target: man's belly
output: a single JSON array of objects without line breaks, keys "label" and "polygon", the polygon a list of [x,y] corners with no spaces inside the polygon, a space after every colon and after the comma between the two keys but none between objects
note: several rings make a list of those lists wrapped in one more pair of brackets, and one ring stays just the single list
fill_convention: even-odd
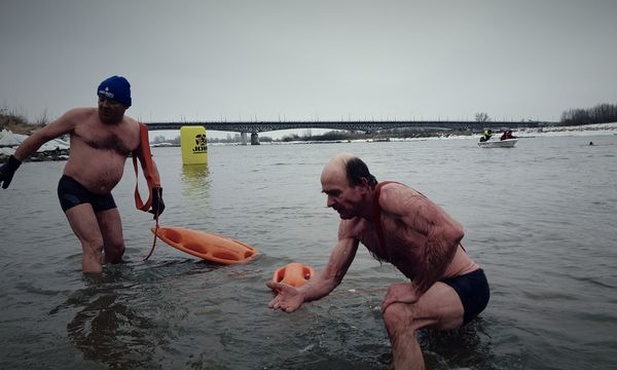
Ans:
[{"label": "man's belly", "polygon": [[113,188],[118,184],[123,174],[124,165],[118,169],[118,166],[110,166],[109,164],[97,163],[85,167],[79,166],[72,166],[68,162],[64,170],[64,174],[72,178],[81,184],[85,188],[92,193],[101,195],[110,193]]}]

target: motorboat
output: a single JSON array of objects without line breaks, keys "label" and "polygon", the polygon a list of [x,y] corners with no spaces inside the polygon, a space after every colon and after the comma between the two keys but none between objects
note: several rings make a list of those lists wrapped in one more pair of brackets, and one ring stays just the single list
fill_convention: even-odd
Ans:
[{"label": "motorboat", "polygon": [[514,146],[518,140],[519,139],[506,139],[504,140],[494,140],[482,141],[478,142],[478,146],[484,148],[510,148],[514,147]]}]

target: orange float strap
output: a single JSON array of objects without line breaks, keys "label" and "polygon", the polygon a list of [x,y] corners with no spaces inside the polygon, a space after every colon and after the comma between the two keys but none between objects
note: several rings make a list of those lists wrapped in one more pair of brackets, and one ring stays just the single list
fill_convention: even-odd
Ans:
[{"label": "orange float strap", "polygon": [[[148,129],[146,125],[140,122],[139,124],[140,132],[140,145],[132,154],[133,165],[136,177],[136,182],[134,196],[136,208],[147,213],[151,209],[154,188],[157,187],[159,191],[161,186],[157,171],[154,170],[154,165],[152,160],[152,156],[149,143]],[[146,179],[148,190],[148,197],[145,203],[143,201],[139,193],[139,188],[138,184],[139,180],[137,161],[138,156],[141,158],[143,167],[145,168],[144,175]],[[156,245],[156,236],[155,235],[149,254],[142,260],[147,261],[153,253]],[[159,229],[159,215],[155,213],[155,229]]]},{"label": "orange float strap", "polygon": [[[151,152],[149,143],[148,130],[147,126],[143,123],[139,123],[140,127],[140,145],[136,151],[132,154],[133,164],[137,180],[134,195],[137,209],[147,212],[150,209],[152,201],[152,196],[153,188],[161,186],[159,177],[158,177],[153,165]],[[147,201],[144,203],[139,193],[138,184],[138,170],[136,154],[140,154],[144,161],[143,165],[146,170],[144,173],[148,186],[149,194]]]},{"label": "orange float strap", "polygon": [[293,262],[277,269],[274,273],[272,279],[273,282],[286,284],[297,288],[302,286],[308,282],[315,273],[313,269],[306,265],[297,262]]},{"label": "orange float strap", "polygon": [[180,227],[168,227],[162,226],[150,229],[156,236],[170,246],[189,254],[203,259],[225,265],[245,263],[253,259],[258,255],[258,251],[254,248],[242,242],[217,234]]}]

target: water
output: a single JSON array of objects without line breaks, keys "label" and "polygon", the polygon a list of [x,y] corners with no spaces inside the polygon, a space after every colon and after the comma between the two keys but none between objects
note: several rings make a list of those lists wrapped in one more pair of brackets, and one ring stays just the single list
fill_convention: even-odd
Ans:
[{"label": "water", "polygon": [[460,330],[446,333],[426,331],[419,333],[428,369],[614,369],[617,352],[617,268],[617,212],[617,136],[593,136],[594,146],[589,146],[590,137],[541,137],[521,139],[514,149],[479,149],[473,139],[394,142],[210,147],[208,167],[183,168],[179,148],[154,148],[154,154],[161,172],[167,209],[161,220],[162,225],[187,227],[219,233],[247,242],[260,251],[260,257],[249,264],[223,267],[203,262],[158,242],[152,259],[142,262],[152,244],[152,218],[134,208],[132,194],[135,182],[130,161],[115,194],[123,219],[128,263],[107,267],[102,280],[85,279],[80,272],[81,251],[61,211],[54,193],[64,162],[28,163],[21,167],[9,189],[0,191],[2,223],[0,227],[0,369],[391,369],[391,349],[378,308],[389,284],[405,278],[388,264],[379,265],[362,247],[342,284],[329,297],[307,304],[293,315],[267,309],[272,294],[265,285],[277,268],[295,260],[319,269],[325,265],[336,238],[338,215],[326,207],[318,179],[323,165],[337,152],[350,151],[362,156],[379,180],[396,180],[410,184],[437,202],[466,227],[465,247],[474,259],[485,269],[492,288],[492,299],[481,319]]}]

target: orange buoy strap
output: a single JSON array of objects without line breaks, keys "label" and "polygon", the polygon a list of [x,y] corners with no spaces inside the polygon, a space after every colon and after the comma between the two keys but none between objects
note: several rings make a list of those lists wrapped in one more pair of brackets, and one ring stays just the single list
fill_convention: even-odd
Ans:
[{"label": "orange buoy strap", "polygon": [[[137,150],[133,154],[132,158],[133,160],[133,164],[136,176],[136,184],[134,196],[137,209],[147,212],[150,208],[152,203],[152,193],[154,187],[160,187],[160,180],[154,168],[149,142],[147,125],[140,123],[140,145]],[[145,167],[144,175],[147,182],[149,193],[147,201],[144,203],[139,193],[138,184],[138,171],[136,153],[140,153],[144,161],[142,165]]]},{"label": "orange buoy strap", "polygon": [[[136,176],[136,183],[134,196],[137,209],[147,212],[150,208],[152,204],[152,195],[155,187],[160,188],[160,180],[154,168],[149,142],[148,131],[147,127],[144,123],[139,123],[140,127],[140,144],[137,150],[132,155],[134,169]],[[145,167],[144,176],[146,180],[148,188],[148,198],[145,203],[143,201],[139,193],[138,181],[139,177],[137,162],[138,153],[143,161],[142,165]],[[148,260],[154,252],[156,245],[156,235],[155,233],[151,248],[148,254],[143,260],[144,261]],[[155,224],[155,229],[159,229],[159,214],[154,214]]]},{"label": "orange buoy strap", "polygon": [[157,232],[159,228],[159,219],[158,215],[155,215],[155,229],[154,236],[151,248],[148,254],[143,260],[144,261],[148,260],[150,258],[154,251],[156,246]]}]

